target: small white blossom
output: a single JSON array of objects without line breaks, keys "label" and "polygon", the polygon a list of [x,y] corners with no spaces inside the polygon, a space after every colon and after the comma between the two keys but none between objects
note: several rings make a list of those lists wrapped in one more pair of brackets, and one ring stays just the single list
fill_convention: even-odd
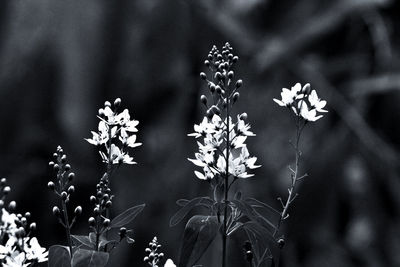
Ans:
[{"label": "small white blossom", "polygon": [[28,238],[24,238],[25,242],[23,243],[25,244],[24,248],[26,255],[26,259],[29,260],[34,260],[40,263],[42,262],[46,262],[47,260],[48,255],[48,251],[46,251],[46,248],[41,247],[36,237],[30,238],[26,237]]},{"label": "small white blossom", "polygon": [[171,259],[167,259],[167,261],[165,263],[164,267],[176,267],[176,266],[172,260]]},{"label": "small white blossom", "polygon": [[311,108],[315,108],[316,111],[321,112],[328,112],[328,111],[323,109],[326,105],[327,102],[324,100],[319,99],[315,90],[312,90],[311,93],[308,98]]},{"label": "small white blossom", "polygon": [[317,114],[316,109],[312,108],[310,109],[305,101],[301,101],[299,102],[300,116],[302,117],[307,121],[315,121],[323,117],[323,115],[321,115],[317,116]]},{"label": "small white blossom", "polygon": [[287,107],[291,106],[296,99],[299,99],[303,97],[303,94],[301,94],[302,88],[300,83],[296,83],[290,90],[286,88],[283,88],[281,94],[281,98],[283,99],[279,100],[274,98],[273,101],[275,101],[278,105],[283,106],[287,106]]}]

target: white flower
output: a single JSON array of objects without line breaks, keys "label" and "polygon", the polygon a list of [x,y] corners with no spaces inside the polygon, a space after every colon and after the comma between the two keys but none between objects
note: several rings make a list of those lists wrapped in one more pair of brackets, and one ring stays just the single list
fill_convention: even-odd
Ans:
[{"label": "white flower", "polygon": [[[87,141],[91,144],[96,145],[96,146],[99,145],[107,143],[109,139],[109,135],[108,130],[109,132],[109,127],[104,121],[100,121],[98,127],[98,133],[91,131],[91,132],[93,136],[91,139],[84,139]],[[116,130],[115,128],[114,132]]]},{"label": "white flower", "polygon": [[32,237],[34,238],[24,238],[25,242],[25,246],[24,248],[26,255],[26,259],[29,260],[37,260],[39,263],[47,261],[48,253],[45,248],[44,248],[40,246],[36,237]]},{"label": "white flower", "polygon": [[283,99],[279,100],[274,98],[273,101],[277,103],[278,105],[283,106],[287,106],[287,107],[291,106],[296,99],[299,99],[303,97],[303,94],[300,94],[302,89],[301,85],[300,83],[296,83],[290,90],[286,88],[283,88],[281,94],[281,98]]},{"label": "white flower", "polygon": [[171,259],[167,259],[167,261],[165,263],[164,267],[176,267],[176,266],[172,260]]},{"label": "white flower", "polygon": [[318,98],[317,94],[315,90],[312,90],[312,91],[308,98],[311,108],[315,108],[316,111],[321,112],[327,112],[329,111],[322,109],[326,106],[327,102],[324,100],[320,100],[322,99]]},{"label": "white flower", "polygon": [[255,134],[249,130],[250,128],[250,124],[246,124],[245,121],[240,118],[240,115],[238,115],[237,118],[237,130],[239,135],[251,136],[255,136]]},{"label": "white flower", "polygon": [[310,121],[315,121],[323,117],[323,115],[318,115],[317,117],[316,109],[312,108],[313,109],[310,109],[305,101],[300,101],[298,105],[299,105],[300,112],[300,116],[304,118],[305,120]]},{"label": "white flower", "polygon": [[257,159],[257,157],[250,157],[248,150],[246,146],[243,146],[240,155],[241,162],[243,162],[247,168],[248,167],[249,169],[253,169],[261,167],[261,165],[255,165],[255,163]]},{"label": "white flower", "polygon": [[141,143],[135,143],[136,141],[136,135],[131,135],[130,137],[125,128],[122,128],[120,134],[119,139],[122,143],[123,144],[133,148],[139,146],[143,144]]},{"label": "white flower", "polygon": [[[107,149],[107,151],[108,155],[101,151],[99,151],[100,154],[103,160],[103,162],[109,163],[109,159],[110,159],[112,164],[119,164],[123,163],[130,164],[136,164],[136,162],[134,162],[132,157],[128,156],[130,155],[125,152],[121,152],[120,148],[113,144],[112,143],[110,149]],[[109,154],[109,158],[108,156]]]}]

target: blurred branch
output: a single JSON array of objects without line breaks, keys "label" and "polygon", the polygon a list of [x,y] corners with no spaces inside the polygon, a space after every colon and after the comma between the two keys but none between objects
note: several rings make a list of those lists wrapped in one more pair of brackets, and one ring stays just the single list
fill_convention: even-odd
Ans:
[{"label": "blurred branch", "polygon": [[400,73],[386,73],[388,74],[375,75],[377,76],[363,78],[356,80],[351,81],[347,86],[351,96],[356,97],[368,95],[376,93],[385,93],[391,91],[400,91]]}]

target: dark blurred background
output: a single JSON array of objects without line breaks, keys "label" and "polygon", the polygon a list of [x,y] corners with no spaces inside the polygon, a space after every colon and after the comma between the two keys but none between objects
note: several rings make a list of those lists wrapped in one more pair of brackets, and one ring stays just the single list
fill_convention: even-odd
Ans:
[{"label": "dark blurred background", "polygon": [[[322,120],[309,125],[303,134],[301,170],[311,175],[299,186],[300,195],[296,200],[284,229],[287,243],[282,255],[284,266],[400,266],[400,179],[399,175],[400,123],[400,2],[392,0],[344,0],[340,1],[314,0],[291,1],[253,0],[121,0],[117,1],[99,0],[72,1],[50,0],[2,0],[0,4],[0,175],[8,178],[13,191],[9,198],[17,201],[19,211],[31,211],[38,224],[37,234],[42,245],[65,244],[64,230],[50,213],[56,199],[45,186],[54,176],[47,164],[58,144],[63,147],[77,176],[75,182],[77,190],[71,201],[73,205],[82,204],[84,213],[74,232],[78,234],[86,233],[90,207],[88,199],[104,169],[96,148],[84,141],[97,126],[97,109],[103,106],[104,101],[121,97],[123,106],[129,109],[134,118],[140,120],[138,139],[143,145],[132,152],[138,165],[121,167],[112,184],[116,197],[114,208],[116,213],[133,205],[147,203],[145,210],[132,224],[136,241],[133,246],[123,245],[113,253],[109,266],[143,266],[144,248],[156,234],[167,256],[177,261],[184,224],[169,229],[169,220],[176,210],[175,200],[209,194],[208,185],[193,176],[194,166],[185,159],[192,156],[197,147],[194,139],[187,136],[205,113],[198,97],[207,91],[198,74],[206,69],[202,64],[213,43],[220,47],[228,40],[240,58],[236,73],[244,82],[236,112],[247,112],[256,136],[247,141],[250,152],[259,158],[262,168],[256,170],[256,176],[238,184],[242,191],[279,208],[278,196],[286,196],[286,189],[289,183],[287,165],[294,162],[294,154],[288,142],[295,130],[288,113],[273,102],[272,98],[279,96],[282,87],[289,87],[298,82],[309,82],[322,98],[328,100],[328,112]],[[239,235],[231,241],[231,266],[244,266]],[[215,244],[209,252],[211,260],[203,266],[219,266],[219,252]]]}]

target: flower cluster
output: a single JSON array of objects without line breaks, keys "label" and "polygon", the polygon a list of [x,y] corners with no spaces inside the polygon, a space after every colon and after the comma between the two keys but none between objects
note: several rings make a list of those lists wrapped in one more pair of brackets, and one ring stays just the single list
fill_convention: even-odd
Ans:
[{"label": "flower cluster", "polygon": [[202,172],[195,171],[195,175],[200,179],[205,180],[210,180],[216,177],[218,181],[221,176],[226,176],[226,172],[234,178],[247,178],[254,175],[247,172],[250,169],[254,169],[260,166],[255,165],[256,157],[250,157],[247,147],[245,142],[248,136],[256,136],[250,129],[250,125],[246,123],[247,117],[246,113],[237,116],[235,122],[230,115],[230,110],[235,102],[238,100],[240,95],[238,90],[243,84],[241,78],[234,83],[234,75],[233,66],[238,61],[238,57],[233,55],[233,49],[228,42],[223,47],[221,53],[215,45],[209,53],[207,59],[204,63],[213,75],[210,81],[204,72],[200,73],[200,77],[206,81],[211,95],[211,102],[204,94],[200,98],[201,102],[207,107],[206,115],[200,124],[194,126],[194,132],[188,135],[197,138],[203,138],[202,142],[197,142],[199,148],[199,152],[195,154],[195,159],[188,159],[195,164],[202,168]]},{"label": "flower cluster", "polygon": [[281,106],[290,108],[295,114],[297,116],[307,121],[316,121],[324,116],[318,113],[329,112],[323,109],[327,103],[325,100],[321,100],[318,96],[315,90],[311,90],[309,82],[302,87],[300,83],[296,83],[291,89],[283,88],[281,94],[281,100],[277,99],[273,99],[277,104]]},{"label": "flower cluster", "polygon": [[5,197],[11,190],[9,186],[6,186],[6,179],[2,178],[0,181],[0,194],[1,192],[0,208],[0,263],[4,266],[22,267],[29,266],[36,263],[47,262],[48,251],[40,246],[36,237],[31,237],[32,233],[36,228],[36,223],[33,222],[29,223],[31,215],[28,211],[24,215],[11,212],[9,212],[16,209],[16,203],[12,200],[8,206],[8,211],[5,207]]},{"label": "flower cluster", "polygon": [[[149,266],[154,267],[158,267],[159,262],[164,258],[164,253],[161,253],[157,251],[161,248],[161,246],[158,242],[157,237],[154,237],[152,241],[150,242],[149,243],[149,247],[145,249],[145,251],[148,255],[144,257],[144,262],[148,263]],[[167,259],[167,260],[164,265],[164,267],[176,267],[176,266],[171,259]]]},{"label": "flower cluster", "polygon": [[248,136],[256,136],[250,129],[250,125],[244,121],[248,116],[244,113],[237,117],[235,123],[230,116],[228,120],[223,121],[218,115],[214,114],[211,120],[205,117],[200,124],[194,126],[195,132],[188,135],[197,138],[203,138],[203,142],[197,142],[199,148],[199,152],[195,153],[195,159],[188,159],[196,165],[203,168],[203,173],[195,170],[195,175],[200,179],[207,180],[212,179],[216,176],[220,176],[226,173],[226,159],[227,125],[230,124],[229,137],[230,144],[229,151],[228,173],[236,178],[247,178],[255,175],[247,173],[248,169],[254,169],[261,166],[255,164],[257,157],[250,157],[246,144],[244,143]]},{"label": "flower cluster", "polygon": [[99,152],[104,162],[108,164],[135,164],[132,158],[127,151],[128,147],[133,148],[141,145],[141,143],[136,143],[136,133],[138,130],[136,127],[140,122],[131,118],[128,109],[124,109],[121,113],[119,111],[121,104],[121,99],[117,98],[112,106],[110,102],[106,101],[103,108],[100,108],[98,112],[98,117],[100,121],[98,125],[98,132],[92,131],[92,138],[84,139],[89,142],[89,143],[100,147]]}]

